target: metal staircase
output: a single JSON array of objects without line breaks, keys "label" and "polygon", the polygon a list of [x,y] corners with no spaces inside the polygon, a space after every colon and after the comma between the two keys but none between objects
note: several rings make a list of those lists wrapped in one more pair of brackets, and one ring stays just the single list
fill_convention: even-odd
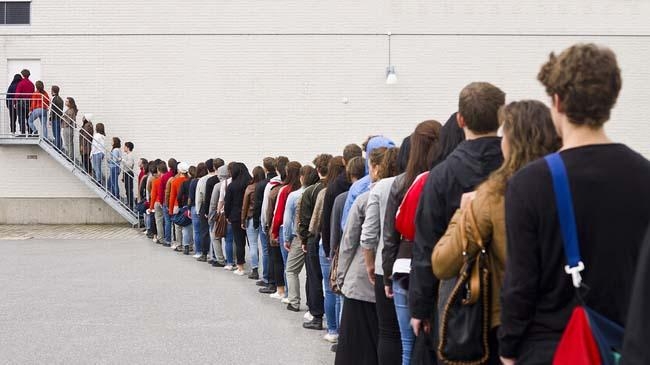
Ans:
[{"label": "metal staircase", "polygon": [[[108,186],[107,166],[111,161],[121,165],[120,161],[115,161],[112,157],[109,149],[104,146],[96,146],[104,151],[104,158],[101,166],[105,179],[98,181],[87,171],[81,160],[78,149],[80,139],[92,144],[92,138],[87,138],[80,130],[75,121],[71,120],[64,115],[63,111],[57,111],[63,116],[61,124],[72,127],[73,151],[67,151],[57,146],[53,139],[44,138],[43,128],[48,128],[48,123],[37,120],[33,123],[40,133],[36,135],[20,135],[20,123],[16,120],[16,127],[17,133],[12,133],[10,128],[11,118],[10,111],[27,113],[26,107],[35,97],[11,94],[0,94],[0,145],[37,145],[48,154],[64,168],[75,176],[122,217],[133,226],[138,225],[139,221],[138,213],[119,197],[112,194]],[[122,166],[120,174],[127,172],[137,177],[133,170]],[[45,97],[41,95],[41,102],[49,102]],[[28,134],[29,127],[25,126]],[[51,104],[51,108],[57,107]],[[53,132],[48,134],[52,136]]]}]

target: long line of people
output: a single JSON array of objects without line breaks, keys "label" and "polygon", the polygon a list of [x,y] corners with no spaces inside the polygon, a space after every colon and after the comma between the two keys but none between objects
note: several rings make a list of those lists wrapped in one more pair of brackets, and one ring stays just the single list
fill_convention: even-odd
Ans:
[{"label": "long line of people", "polygon": [[[51,94],[46,91],[44,82],[39,80],[33,83],[29,78],[31,74],[28,69],[23,69],[20,74],[15,74],[6,94],[6,105],[9,115],[10,135],[17,137],[35,137],[41,135],[43,139],[49,141],[56,150],[70,161],[75,162],[79,158],[79,165],[100,185],[105,186],[108,192],[118,199],[123,200],[120,191],[120,175],[124,186],[125,195],[123,201],[128,207],[133,208],[135,204],[134,183],[134,160],[131,154],[135,145],[131,142],[122,143],[119,137],[112,137],[110,148],[106,149],[106,135],[104,123],[92,123],[93,115],[89,113],[83,115],[78,135],[78,147],[74,144],[75,133],[79,111],[74,97],[67,97],[64,103],[60,95],[60,87],[56,85],[51,86]],[[103,173],[106,166],[108,177]]]}]

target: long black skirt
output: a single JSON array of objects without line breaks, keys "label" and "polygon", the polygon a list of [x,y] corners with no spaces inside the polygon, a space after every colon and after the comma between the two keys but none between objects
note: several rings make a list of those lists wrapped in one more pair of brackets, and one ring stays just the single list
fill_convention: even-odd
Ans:
[{"label": "long black skirt", "polygon": [[377,354],[378,330],[378,323],[375,303],[366,302],[347,298],[344,298],[342,317],[339,332],[339,336],[335,361],[335,365],[362,365],[366,364],[371,365],[375,365],[378,363]]}]

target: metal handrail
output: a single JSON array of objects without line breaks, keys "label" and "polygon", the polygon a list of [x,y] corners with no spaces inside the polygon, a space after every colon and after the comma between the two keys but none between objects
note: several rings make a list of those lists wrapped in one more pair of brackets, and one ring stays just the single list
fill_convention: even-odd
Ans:
[{"label": "metal handrail", "polygon": [[[103,152],[108,170],[108,174],[103,174],[104,170],[104,162],[102,162],[102,175],[106,176],[105,181],[96,181],[92,173],[88,172],[81,159],[81,154],[79,161],[75,157],[75,133],[79,138],[78,142],[82,141],[93,147],[93,139],[86,136],[86,132],[81,133],[82,128],[76,125],[76,121],[72,121],[61,109],[51,103],[51,99],[41,95],[41,103],[47,102],[49,106],[47,114],[47,121],[40,121],[41,129],[37,136],[14,137],[17,138],[25,138],[29,139],[38,138],[39,144],[45,143],[68,160],[73,166],[77,170],[95,182],[107,196],[111,198],[135,217],[139,215],[134,208],[129,207],[127,203],[123,202],[120,196],[116,196],[109,190],[108,183],[108,178],[110,175],[110,164],[119,164],[121,173],[129,173],[133,178],[135,187],[135,181],[136,175],[133,169],[127,167],[112,157],[111,149],[107,149],[105,145],[99,149]],[[64,125],[72,129],[72,141],[73,150],[70,157],[63,149],[58,147],[54,141],[44,137],[43,126],[47,127],[44,123],[50,123],[52,114],[55,112],[60,115],[62,126]],[[0,110],[6,108],[6,102],[10,100],[14,102],[31,102],[37,98],[33,94],[28,97],[24,97],[24,94],[12,93],[0,93]]]}]

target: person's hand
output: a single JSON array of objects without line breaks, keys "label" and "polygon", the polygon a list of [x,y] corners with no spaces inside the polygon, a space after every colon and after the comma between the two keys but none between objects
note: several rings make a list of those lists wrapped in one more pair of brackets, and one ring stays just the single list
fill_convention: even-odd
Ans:
[{"label": "person's hand", "polygon": [[394,296],[393,290],[391,285],[385,285],[385,294],[387,298],[392,299]]},{"label": "person's hand", "polygon": [[474,199],[476,195],[476,194],[475,190],[474,192],[471,192],[463,194],[461,198],[460,209],[463,210],[467,208],[471,203]]},{"label": "person's hand", "polygon": [[366,268],[366,269],[370,283],[374,286],[375,284],[376,278],[374,265],[370,265],[372,266]]},{"label": "person's hand", "polygon": [[503,365],[515,365],[516,363],[516,359],[515,359],[500,357],[500,359]]},{"label": "person's hand", "polygon": [[301,246],[303,253],[307,253],[307,245],[305,244],[301,244]]},{"label": "person's hand", "polygon": [[422,320],[415,318],[411,318],[411,319],[410,323],[415,335],[419,337],[420,329],[424,329],[424,331],[426,334],[430,333],[430,324],[428,320]]},{"label": "person's hand", "polygon": [[244,224],[241,224],[241,226],[242,230],[246,230],[246,228]]},{"label": "person's hand", "polygon": [[284,248],[288,251],[292,250],[291,249],[291,243],[289,242],[285,242],[284,244]]}]

